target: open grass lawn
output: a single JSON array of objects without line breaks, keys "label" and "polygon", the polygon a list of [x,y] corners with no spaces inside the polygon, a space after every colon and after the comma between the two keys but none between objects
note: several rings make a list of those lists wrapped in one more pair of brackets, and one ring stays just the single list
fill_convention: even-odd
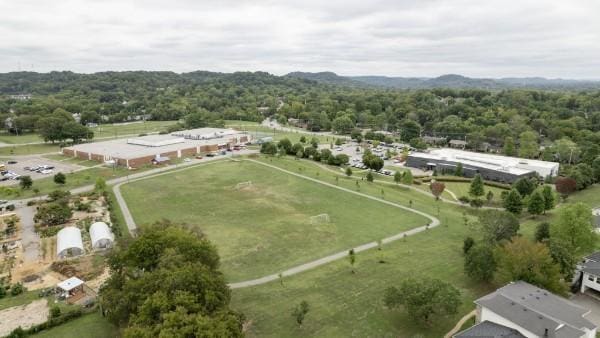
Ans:
[{"label": "open grass lawn", "polygon": [[[243,312],[251,324],[247,333],[251,337],[291,337],[310,336],[327,337],[370,336],[411,337],[415,336],[430,337],[441,337],[454,326],[460,317],[474,308],[472,300],[494,289],[489,286],[483,286],[469,281],[463,272],[462,242],[467,235],[478,236],[471,228],[464,225],[464,217],[473,218],[470,209],[435,201],[430,197],[405,188],[374,183],[359,182],[359,188],[352,179],[338,178],[338,185],[380,197],[382,188],[386,200],[407,204],[411,201],[414,208],[438,216],[442,222],[441,226],[403,240],[383,246],[382,252],[372,250],[357,254],[356,274],[352,274],[347,260],[341,260],[301,274],[284,278],[283,286],[278,282],[233,291],[233,307]],[[402,309],[392,310],[385,308],[383,301],[384,289],[408,277],[420,277],[439,278],[452,284],[461,291],[463,303],[458,314],[447,318],[436,317],[430,327],[422,327],[414,323]],[[289,159],[261,158],[263,161],[331,183],[335,182],[335,175],[317,167],[309,161],[297,161]],[[292,308],[305,299],[311,308],[302,327],[298,327],[291,315]],[[377,263],[382,255],[386,263]]]},{"label": "open grass lawn", "polygon": [[327,143],[327,144],[335,142],[336,137],[332,136],[313,134],[297,131],[299,132],[287,131],[276,130],[260,125],[246,125],[245,123],[240,126],[233,123],[230,127],[234,128],[238,126],[240,130],[246,131],[252,135],[256,139],[264,137],[273,137],[274,141],[278,141],[284,138],[288,138],[293,144],[299,142],[301,137],[305,136],[308,145],[312,137],[316,137],[320,143]]},{"label": "open grass lawn", "polygon": [[0,142],[4,143],[13,144],[19,144],[28,143],[41,142],[43,141],[37,133],[27,133],[18,135],[6,132],[0,132]]},{"label": "open grass lawn", "polygon": [[99,312],[94,312],[68,322],[62,325],[46,330],[32,336],[38,338],[89,338],[112,338],[120,336],[117,328],[106,320]]},{"label": "open grass lawn", "polygon": [[9,292],[4,298],[0,299],[0,310],[2,310],[10,307],[28,304],[33,301],[39,299],[38,295],[39,291],[28,291],[16,296],[11,296]]},{"label": "open grass lawn", "polygon": [[[100,125],[91,129],[94,133],[94,138],[118,137],[124,135],[139,134],[144,133],[157,132],[167,129],[165,128],[178,122],[176,121],[147,121],[145,122],[136,122],[121,124],[112,124]],[[0,132],[0,143],[5,143],[17,145],[27,143],[43,142],[43,139],[36,133],[28,133],[17,135],[6,132]]]},{"label": "open grass lawn", "polygon": [[147,121],[145,122],[136,122],[116,124],[102,124],[97,127],[90,128],[94,133],[94,138],[114,138],[126,135],[132,135],[155,132],[165,131],[168,126],[176,124],[178,121]]},{"label": "open grass lawn", "polygon": [[[448,190],[452,191],[459,199],[462,196],[466,196],[470,198],[472,197],[469,195],[470,183],[466,182],[443,182]],[[492,191],[493,195],[492,204],[500,205],[502,201],[501,196],[502,191],[509,191],[504,189],[503,189],[486,185],[484,185],[484,189],[485,193],[482,198],[487,202],[486,198],[488,191]]]},{"label": "open grass lawn", "polygon": [[[10,194],[8,189],[0,189],[0,198],[9,199],[20,199],[44,195],[58,189],[67,190],[83,186],[95,184],[98,177],[103,177],[106,181],[113,178],[122,177],[127,175],[154,168],[151,165],[146,167],[142,167],[135,171],[130,171],[123,167],[110,168],[108,167],[96,167],[70,173],[64,173],[66,177],[66,184],[60,185],[54,183],[52,176],[33,181],[32,189],[26,190],[21,190],[18,185],[9,186],[18,192],[18,195]],[[36,194],[33,189],[37,189],[40,191]]]},{"label": "open grass lawn", "polygon": [[[121,188],[137,224],[151,223],[164,218],[198,226],[217,246],[222,259],[223,269],[229,281],[235,282],[274,273],[354,246],[383,238],[411,228],[427,224],[429,220],[419,215],[284,173],[250,162],[222,162],[127,184]],[[331,223],[311,224],[311,215],[329,214]],[[251,187],[236,189],[236,183],[252,181]]]},{"label": "open grass lawn", "polygon": [[0,147],[0,156],[23,155],[28,155],[48,153],[56,152],[57,154],[60,150],[59,144],[44,143],[42,144],[20,145]]}]

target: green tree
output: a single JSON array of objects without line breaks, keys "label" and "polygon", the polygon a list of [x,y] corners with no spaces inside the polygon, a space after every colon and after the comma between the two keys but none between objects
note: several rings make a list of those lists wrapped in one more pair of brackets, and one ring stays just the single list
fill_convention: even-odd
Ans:
[{"label": "green tree", "polygon": [[395,183],[398,184],[401,182],[402,178],[402,172],[398,171],[397,170],[394,174],[393,178]]},{"label": "green tree", "polygon": [[95,190],[98,191],[104,191],[106,188],[106,182],[103,177],[99,177],[96,179],[95,186]]},{"label": "green tree", "polygon": [[292,317],[294,317],[298,325],[302,325],[304,321],[305,317],[309,311],[309,303],[303,300],[292,310]]},{"label": "green tree", "polygon": [[464,269],[466,274],[471,278],[478,281],[488,282],[492,280],[496,269],[496,265],[493,248],[491,245],[477,244],[468,251],[465,256]]},{"label": "green tree", "polygon": [[484,240],[488,243],[493,244],[505,240],[509,240],[518,233],[520,226],[519,221],[515,215],[505,211],[490,209],[486,210],[482,210],[479,214],[479,225],[480,225]]},{"label": "green tree", "polygon": [[293,154],[292,145],[291,141],[287,138],[284,138],[280,140],[277,145],[277,148],[285,150],[286,154]]},{"label": "green tree", "polygon": [[540,192],[536,190],[534,193],[532,193],[529,199],[527,209],[530,214],[535,215],[539,215],[543,213],[545,209],[545,203],[544,198]]},{"label": "green tree", "polygon": [[277,154],[278,149],[276,145],[271,142],[265,142],[267,143],[263,143],[261,146],[260,152],[264,154],[270,155],[274,155]]},{"label": "green tree", "polygon": [[553,209],[555,204],[555,198],[554,193],[549,185],[545,185],[542,190],[542,194],[544,201],[544,213],[549,210]]},{"label": "green tree", "polygon": [[550,224],[546,222],[542,222],[536,226],[534,237],[537,243],[538,242],[543,242],[549,239],[550,239]]},{"label": "green tree", "polygon": [[462,177],[464,175],[463,170],[463,166],[461,162],[459,162],[456,166],[454,174],[456,176]]},{"label": "green tree", "polygon": [[473,238],[469,236],[465,238],[463,242],[463,254],[467,254],[471,248],[475,245],[475,242]]},{"label": "green tree", "polygon": [[455,287],[450,284],[437,279],[420,279],[410,278],[402,281],[399,287],[390,287],[385,291],[384,302],[387,307],[392,308],[396,308],[402,306],[410,317],[417,322],[423,325],[428,325],[433,316],[437,315],[442,316],[456,314],[461,303],[460,292]]},{"label": "green tree", "polygon": [[243,316],[229,308],[231,293],[223,275],[219,270],[219,257],[215,247],[203,234],[165,221],[140,229],[139,235],[121,250],[113,252],[109,260],[112,273],[101,289],[99,299],[109,321],[125,328],[123,336],[131,337],[187,336],[191,333],[198,332],[207,337],[242,337]]},{"label": "green tree", "polygon": [[522,198],[518,191],[516,189],[512,189],[507,195],[503,202],[504,202],[503,205],[506,210],[514,214],[520,214],[523,208],[523,203]]},{"label": "green tree", "polygon": [[65,201],[59,201],[55,202],[52,202],[39,206],[35,215],[34,220],[46,226],[51,226],[63,224],[67,222],[72,216],[72,210]]},{"label": "green tree", "polygon": [[575,254],[569,247],[560,241],[550,240],[548,244],[551,256],[553,260],[559,267],[561,272],[565,277],[566,280],[570,280],[572,278],[577,262],[581,260]]},{"label": "green tree", "polygon": [[473,197],[478,199],[485,195],[483,179],[480,174],[476,174],[472,181],[470,185],[469,194]]},{"label": "green tree", "polygon": [[332,130],[340,134],[349,134],[354,128],[354,122],[347,116],[336,117],[332,122]]},{"label": "green tree", "polygon": [[513,138],[511,137],[506,137],[504,141],[504,145],[503,150],[504,154],[508,156],[514,156],[516,155],[515,148],[515,143]]},{"label": "green tree", "polygon": [[413,183],[413,176],[411,171],[409,170],[405,170],[402,176],[402,183],[406,185],[412,185]]},{"label": "green tree", "polygon": [[565,294],[567,289],[565,284],[562,281],[563,276],[561,275],[560,268],[554,261],[551,256],[548,248],[545,244],[532,242],[523,237],[514,237],[511,242],[507,242],[496,250],[494,255],[497,267],[494,277],[495,282],[500,286],[513,281],[524,281],[558,294]]},{"label": "green tree", "polygon": [[33,184],[33,182],[32,178],[28,175],[23,175],[25,176],[21,176],[20,179],[19,184],[22,190],[27,190],[31,188]]},{"label": "green tree", "polygon": [[539,153],[538,134],[532,131],[527,131],[520,134],[519,139],[519,145],[520,143],[519,152],[519,157],[532,158],[536,157]]},{"label": "green tree", "polygon": [[58,172],[60,173],[55,174],[53,179],[56,184],[64,185],[66,182],[66,177],[62,172]]},{"label": "green tree", "polygon": [[534,184],[532,179],[523,177],[514,182],[513,186],[512,187],[517,190],[522,197],[529,196],[535,190],[536,186],[535,184]]},{"label": "green tree", "polygon": [[346,167],[345,173],[347,177],[353,176],[352,175],[353,173],[351,168],[349,167],[350,166]]},{"label": "green tree", "polygon": [[299,140],[300,142],[304,144],[305,143],[307,142],[306,137],[303,135],[302,135]]},{"label": "green tree", "polygon": [[592,213],[590,208],[586,205],[582,203],[577,203],[566,205],[559,210],[554,222],[551,225],[551,235],[552,241],[559,243],[567,248],[575,258],[579,258],[583,257],[583,255],[592,251],[597,241],[597,237],[592,225]]}]

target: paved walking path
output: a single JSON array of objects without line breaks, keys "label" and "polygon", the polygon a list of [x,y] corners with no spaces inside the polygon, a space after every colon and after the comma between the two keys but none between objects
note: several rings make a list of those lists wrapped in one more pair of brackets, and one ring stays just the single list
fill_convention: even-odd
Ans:
[{"label": "paved walking path", "polygon": [[[430,228],[437,227],[440,223],[439,219],[433,216],[418,210],[358,192],[290,171],[273,165],[250,159],[241,159],[247,161],[268,167],[291,175],[349,193],[353,194],[395,207],[418,214],[430,220],[429,224],[408,230],[383,239],[381,242],[385,244],[425,231]],[[282,271],[284,272],[265,276],[257,279],[228,284],[232,289],[241,288],[263,284],[279,279],[280,277],[289,276],[347,257],[349,249]],[[222,161],[215,161],[211,162],[206,162],[183,168],[162,173],[154,173],[148,174],[125,181],[118,182],[112,187],[130,233],[135,234],[137,226],[125,201],[121,193],[120,188],[124,183],[160,176],[193,168],[198,166],[221,162]],[[379,244],[374,241],[353,248],[356,253],[377,247]]]},{"label": "paved walking path", "polygon": [[[353,194],[408,211],[415,213],[427,218],[431,221],[429,224],[396,234],[392,236],[384,238],[381,242],[385,244],[393,242],[403,238],[409,236],[425,231],[429,228],[433,228],[439,226],[440,222],[437,218],[421,211],[398,204],[339,186],[293,172],[273,165],[250,159],[244,159],[294,176],[320,184],[349,193]],[[230,283],[229,287],[233,289],[242,288],[264,284],[273,281],[277,280],[282,277],[294,275],[346,257],[348,256],[348,250],[353,249],[357,253],[378,247],[378,243],[374,241],[327,256],[286,270],[276,274],[269,275],[256,279],[234,283]]]},{"label": "paved walking path", "polygon": [[458,333],[463,324],[472,317],[476,315],[476,310],[474,310],[462,317],[452,330],[445,335],[444,338],[451,338],[454,334]]}]

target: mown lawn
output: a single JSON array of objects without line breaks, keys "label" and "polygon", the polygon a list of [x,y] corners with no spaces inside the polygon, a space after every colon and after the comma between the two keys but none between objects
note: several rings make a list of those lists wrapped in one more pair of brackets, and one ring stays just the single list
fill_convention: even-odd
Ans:
[{"label": "mown lawn", "polygon": [[[12,186],[8,189],[0,189],[0,198],[9,199],[20,199],[44,195],[58,189],[67,190],[83,186],[95,184],[98,177],[102,177],[106,180],[124,176],[153,168],[153,166],[143,167],[135,171],[130,171],[123,167],[110,168],[108,167],[95,167],[71,173],[64,173],[66,177],[66,184],[62,185],[58,185],[53,180],[53,176],[33,181],[33,185],[31,189],[25,190],[21,190],[18,185]],[[36,195],[35,189],[39,190]],[[12,193],[14,190],[17,194]]]},{"label": "mown lawn", "polygon": [[[405,188],[361,181],[357,187],[355,180],[338,177],[337,181],[339,185],[403,204],[411,204],[416,208],[439,217],[442,222],[441,226],[420,234],[384,246],[382,251],[373,250],[357,254],[356,273],[352,275],[348,260],[341,260],[298,275],[284,278],[283,284],[276,282],[233,291],[233,307],[243,312],[250,323],[247,335],[251,337],[296,337],[305,336],[328,337],[370,336],[411,337],[415,336],[430,337],[441,337],[454,326],[460,317],[473,309],[473,300],[492,290],[493,286],[483,286],[469,281],[463,272],[462,242],[467,235],[478,237],[477,231],[471,226],[465,226],[464,217],[473,221],[472,209],[451,205]],[[386,288],[397,284],[406,277],[425,277],[442,279],[460,289],[463,302],[458,314],[448,317],[436,317],[429,326],[418,326],[402,309],[390,310],[383,305],[383,296]],[[332,183],[336,181],[334,174],[323,170],[308,161],[261,158],[261,160]],[[305,299],[311,308],[301,328],[297,325],[291,315],[292,308]],[[382,257],[387,262],[383,264],[378,262]]]},{"label": "mown lawn", "polygon": [[[470,183],[466,182],[443,182],[448,190],[452,191],[459,199],[462,196],[466,196],[472,198],[469,194],[470,187]],[[482,198],[487,201],[486,198],[489,191],[491,191],[493,194],[492,204],[500,205],[502,201],[501,196],[502,191],[509,191],[507,190],[496,187],[484,185],[484,190],[485,192]]]},{"label": "mown lawn", "polygon": [[58,144],[46,143],[41,144],[21,145],[8,146],[6,147],[0,147],[0,156],[23,155],[28,155],[48,153],[57,153],[61,150]]},{"label": "mown lawn", "polygon": [[15,306],[28,304],[33,301],[39,299],[38,295],[39,291],[28,291],[16,296],[12,296],[8,293],[4,298],[0,299],[0,310]]},{"label": "mown lawn", "polygon": [[112,338],[120,336],[117,328],[100,315],[100,311],[88,314],[51,329],[43,331],[32,336],[38,338],[90,338]]},{"label": "mown lawn", "polygon": [[[176,121],[148,121],[144,122],[135,122],[123,124],[111,124],[99,125],[98,127],[90,128],[94,133],[95,138],[117,137],[125,135],[137,134],[154,132],[158,132],[167,129],[165,128],[178,122]],[[43,142],[43,139],[36,133],[28,133],[17,135],[6,132],[0,132],[0,142],[17,145],[27,143]]]},{"label": "mown lawn", "polygon": [[[171,174],[134,182],[122,186],[122,190],[137,224],[148,224],[164,218],[197,226],[216,244],[222,259],[223,269],[230,282],[234,282],[278,272],[302,263],[358,245],[383,238],[411,228],[427,224],[429,220],[419,215],[329,187],[312,182],[257,164],[244,162],[225,162],[203,166]],[[329,214],[330,223],[311,224],[311,215]],[[251,181],[252,186],[236,190],[236,183]]]}]

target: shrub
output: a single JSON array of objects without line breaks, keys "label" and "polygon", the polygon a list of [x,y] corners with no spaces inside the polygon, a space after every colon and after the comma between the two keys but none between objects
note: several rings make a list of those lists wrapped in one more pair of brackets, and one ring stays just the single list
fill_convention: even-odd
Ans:
[{"label": "shrub", "polygon": [[17,284],[13,284],[10,290],[11,295],[14,296],[18,295],[24,292],[25,291],[25,287],[20,283],[15,283]]},{"label": "shrub", "polygon": [[484,203],[483,200],[476,198],[477,199],[473,199],[470,201],[470,205],[473,207],[478,208],[482,207]]},{"label": "shrub", "polygon": [[55,318],[60,316],[61,315],[61,311],[59,306],[55,305],[53,306],[52,306],[50,310],[50,314],[51,318]]},{"label": "shrub", "polygon": [[11,205],[7,205],[6,208],[7,211],[14,211],[15,209],[15,208],[14,204],[9,204]]},{"label": "shrub", "polygon": [[466,204],[470,203],[470,198],[466,196],[462,196],[457,199],[462,203]]}]

